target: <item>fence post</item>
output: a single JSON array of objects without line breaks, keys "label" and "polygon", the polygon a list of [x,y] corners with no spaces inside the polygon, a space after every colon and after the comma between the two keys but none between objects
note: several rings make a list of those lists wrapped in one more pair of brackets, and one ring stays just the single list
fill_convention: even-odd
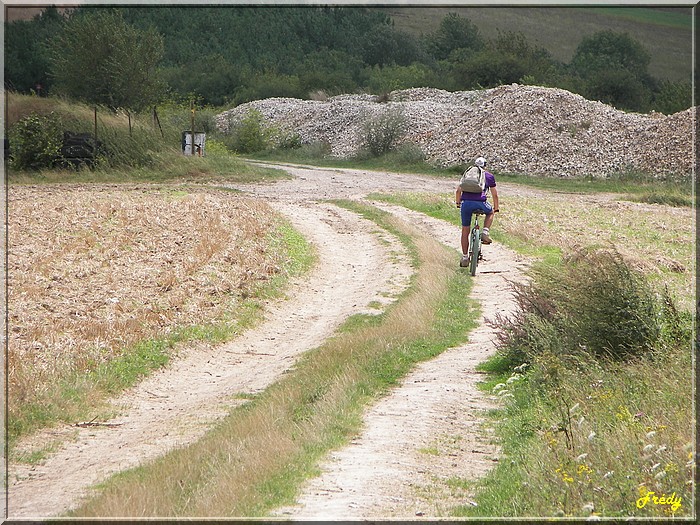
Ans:
[{"label": "fence post", "polygon": [[94,134],[93,155],[93,163],[96,161],[97,153],[97,106],[94,106]]},{"label": "fence post", "polygon": [[191,104],[191,156],[194,157],[195,155],[195,113],[194,99],[192,99]]}]

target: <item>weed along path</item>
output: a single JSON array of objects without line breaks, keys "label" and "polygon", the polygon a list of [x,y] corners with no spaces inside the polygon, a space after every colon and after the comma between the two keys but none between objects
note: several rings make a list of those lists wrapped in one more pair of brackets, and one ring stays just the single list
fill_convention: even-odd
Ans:
[{"label": "weed along path", "polygon": [[[421,191],[451,194],[454,184],[449,180],[349,170],[328,170],[286,166],[294,179],[273,184],[241,185],[235,187],[267,200],[293,223],[317,249],[318,262],[311,274],[291,286],[286,299],[269,303],[264,323],[224,346],[186,349],[171,364],[113,401],[115,417],[98,425],[73,425],[42,432],[19,446],[36,449],[43,443],[52,443],[53,453],[38,465],[9,463],[7,512],[10,518],[34,518],[58,516],[76,507],[92,493],[92,487],[116,472],[131,468],[198,439],[247,394],[259,392],[280,378],[303,352],[318,346],[351,314],[375,311],[369,305],[390,302],[406,287],[412,273],[404,248],[396,238],[354,213],[324,201],[339,198],[362,200],[373,192]],[[296,506],[275,511],[276,516],[297,518],[398,517],[444,516],[452,505],[468,504],[469,493],[450,484],[451,479],[472,480],[484,474],[497,460],[498,452],[480,421],[492,402],[475,387],[480,378],[474,367],[494,350],[493,330],[482,322],[465,343],[418,367],[398,387],[367,412],[363,431],[347,448],[333,453],[323,467],[323,475],[307,484]],[[523,264],[515,254],[495,243],[485,248],[486,257],[472,292],[479,302],[486,320],[511,309],[507,281],[520,279]],[[458,248],[456,227],[400,207],[371,203],[414,225],[450,247]]]}]

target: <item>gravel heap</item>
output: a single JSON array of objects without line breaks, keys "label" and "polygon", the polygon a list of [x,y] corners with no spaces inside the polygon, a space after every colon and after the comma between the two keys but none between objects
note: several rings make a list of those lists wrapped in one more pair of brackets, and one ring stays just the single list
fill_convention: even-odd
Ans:
[{"label": "gravel heap", "polygon": [[626,113],[603,103],[589,100],[565,90],[513,84],[479,91],[449,92],[431,88],[420,88],[391,92],[388,102],[381,102],[373,95],[342,95],[319,101],[284,98],[270,98],[241,105],[217,116],[217,127],[226,133],[252,109],[259,111],[267,123],[285,133],[296,133],[304,144],[328,142],[333,156],[344,157],[354,155],[361,146],[362,128],[367,119],[392,111],[401,111],[409,125],[405,140],[419,146],[430,162],[442,166],[469,163],[477,156],[485,156],[495,172],[565,177],[579,175],[608,176],[618,172],[639,171],[660,175],[692,175],[695,159],[693,145],[694,107],[672,115]]}]

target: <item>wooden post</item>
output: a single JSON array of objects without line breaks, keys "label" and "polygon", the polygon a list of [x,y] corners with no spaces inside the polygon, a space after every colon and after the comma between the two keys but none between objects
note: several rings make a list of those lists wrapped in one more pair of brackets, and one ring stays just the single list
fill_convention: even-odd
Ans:
[{"label": "wooden post", "polygon": [[153,108],[153,113],[155,124],[156,122],[161,133],[162,138],[164,138],[164,133],[160,122],[157,113],[156,105]]},{"label": "wooden post", "polygon": [[192,99],[191,104],[191,154],[194,158],[195,154],[195,112],[194,99]]},{"label": "wooden post", "polygon": [[93,161],[96,161],[97,151],[97,106],[94,106],[94,134],[93,155]]}]

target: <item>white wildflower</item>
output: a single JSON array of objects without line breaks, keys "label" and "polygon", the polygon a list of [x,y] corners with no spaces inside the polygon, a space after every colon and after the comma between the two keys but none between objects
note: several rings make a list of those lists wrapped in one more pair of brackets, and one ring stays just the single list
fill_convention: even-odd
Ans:
[{"label": "white wildflower", "polygon": [[656,451],[657,455],[658,454],[667,450],[667,446],[665,445],[661,445]]},{"label": "white wildflower", "polygon": [[653,438],[656,434],[656,431],[651,431],[646,434],[646,438],[649,439]]},{"label": "white wildflower", "polygon": [[651,444],[647,444],[643,449],[644,454],[645,453],[649,453],[650,452],[654,449],[655,445]]},{"label": "white wildflower", "polygon": [[595,508],[593,503],[592,502],[586,503],[588,504],[583,505],[582,509],[585,513],[590,515],[594,510]]},{"label": "white wildflower", "polygon": [[583,453],[576,458],[576,462],[580,462],[579,463],[583,461],[587,458],[588,454],[587,453]]},{"label": "white wildflower", "polygon": [[580,407],[580,405],[581,404],[577,403],[571,407],[569,411],[571,415],[577,412]]},{"label": "white wildflower", "polygon": [[593,442],[594,438],[596,437],[596,433],[593,431],[591,431],[588,436],[587,439],[589,442]]},{"label": "white wildflower", "polygon": [[657,480],[661,479],[665,478],[667,474],[665,470],[663,470],[659,472],[654,476]]},{"label": "white wildflower", "polygon": [[662,463],[657,463],[655,464],[651,467],[651,471],[653,471],[657,469],[661,464]]},{"label": "white wildflower", "polygon": [[493,387],[493,392],[495,393],[505,388],[506,388],[506,384],[502,383],[499,383]]},{"label": "white wildflower", "polygon": [[609,471],[602,477],[605,479],[607,479],[613,476],[614,472],[615,471]]}]

